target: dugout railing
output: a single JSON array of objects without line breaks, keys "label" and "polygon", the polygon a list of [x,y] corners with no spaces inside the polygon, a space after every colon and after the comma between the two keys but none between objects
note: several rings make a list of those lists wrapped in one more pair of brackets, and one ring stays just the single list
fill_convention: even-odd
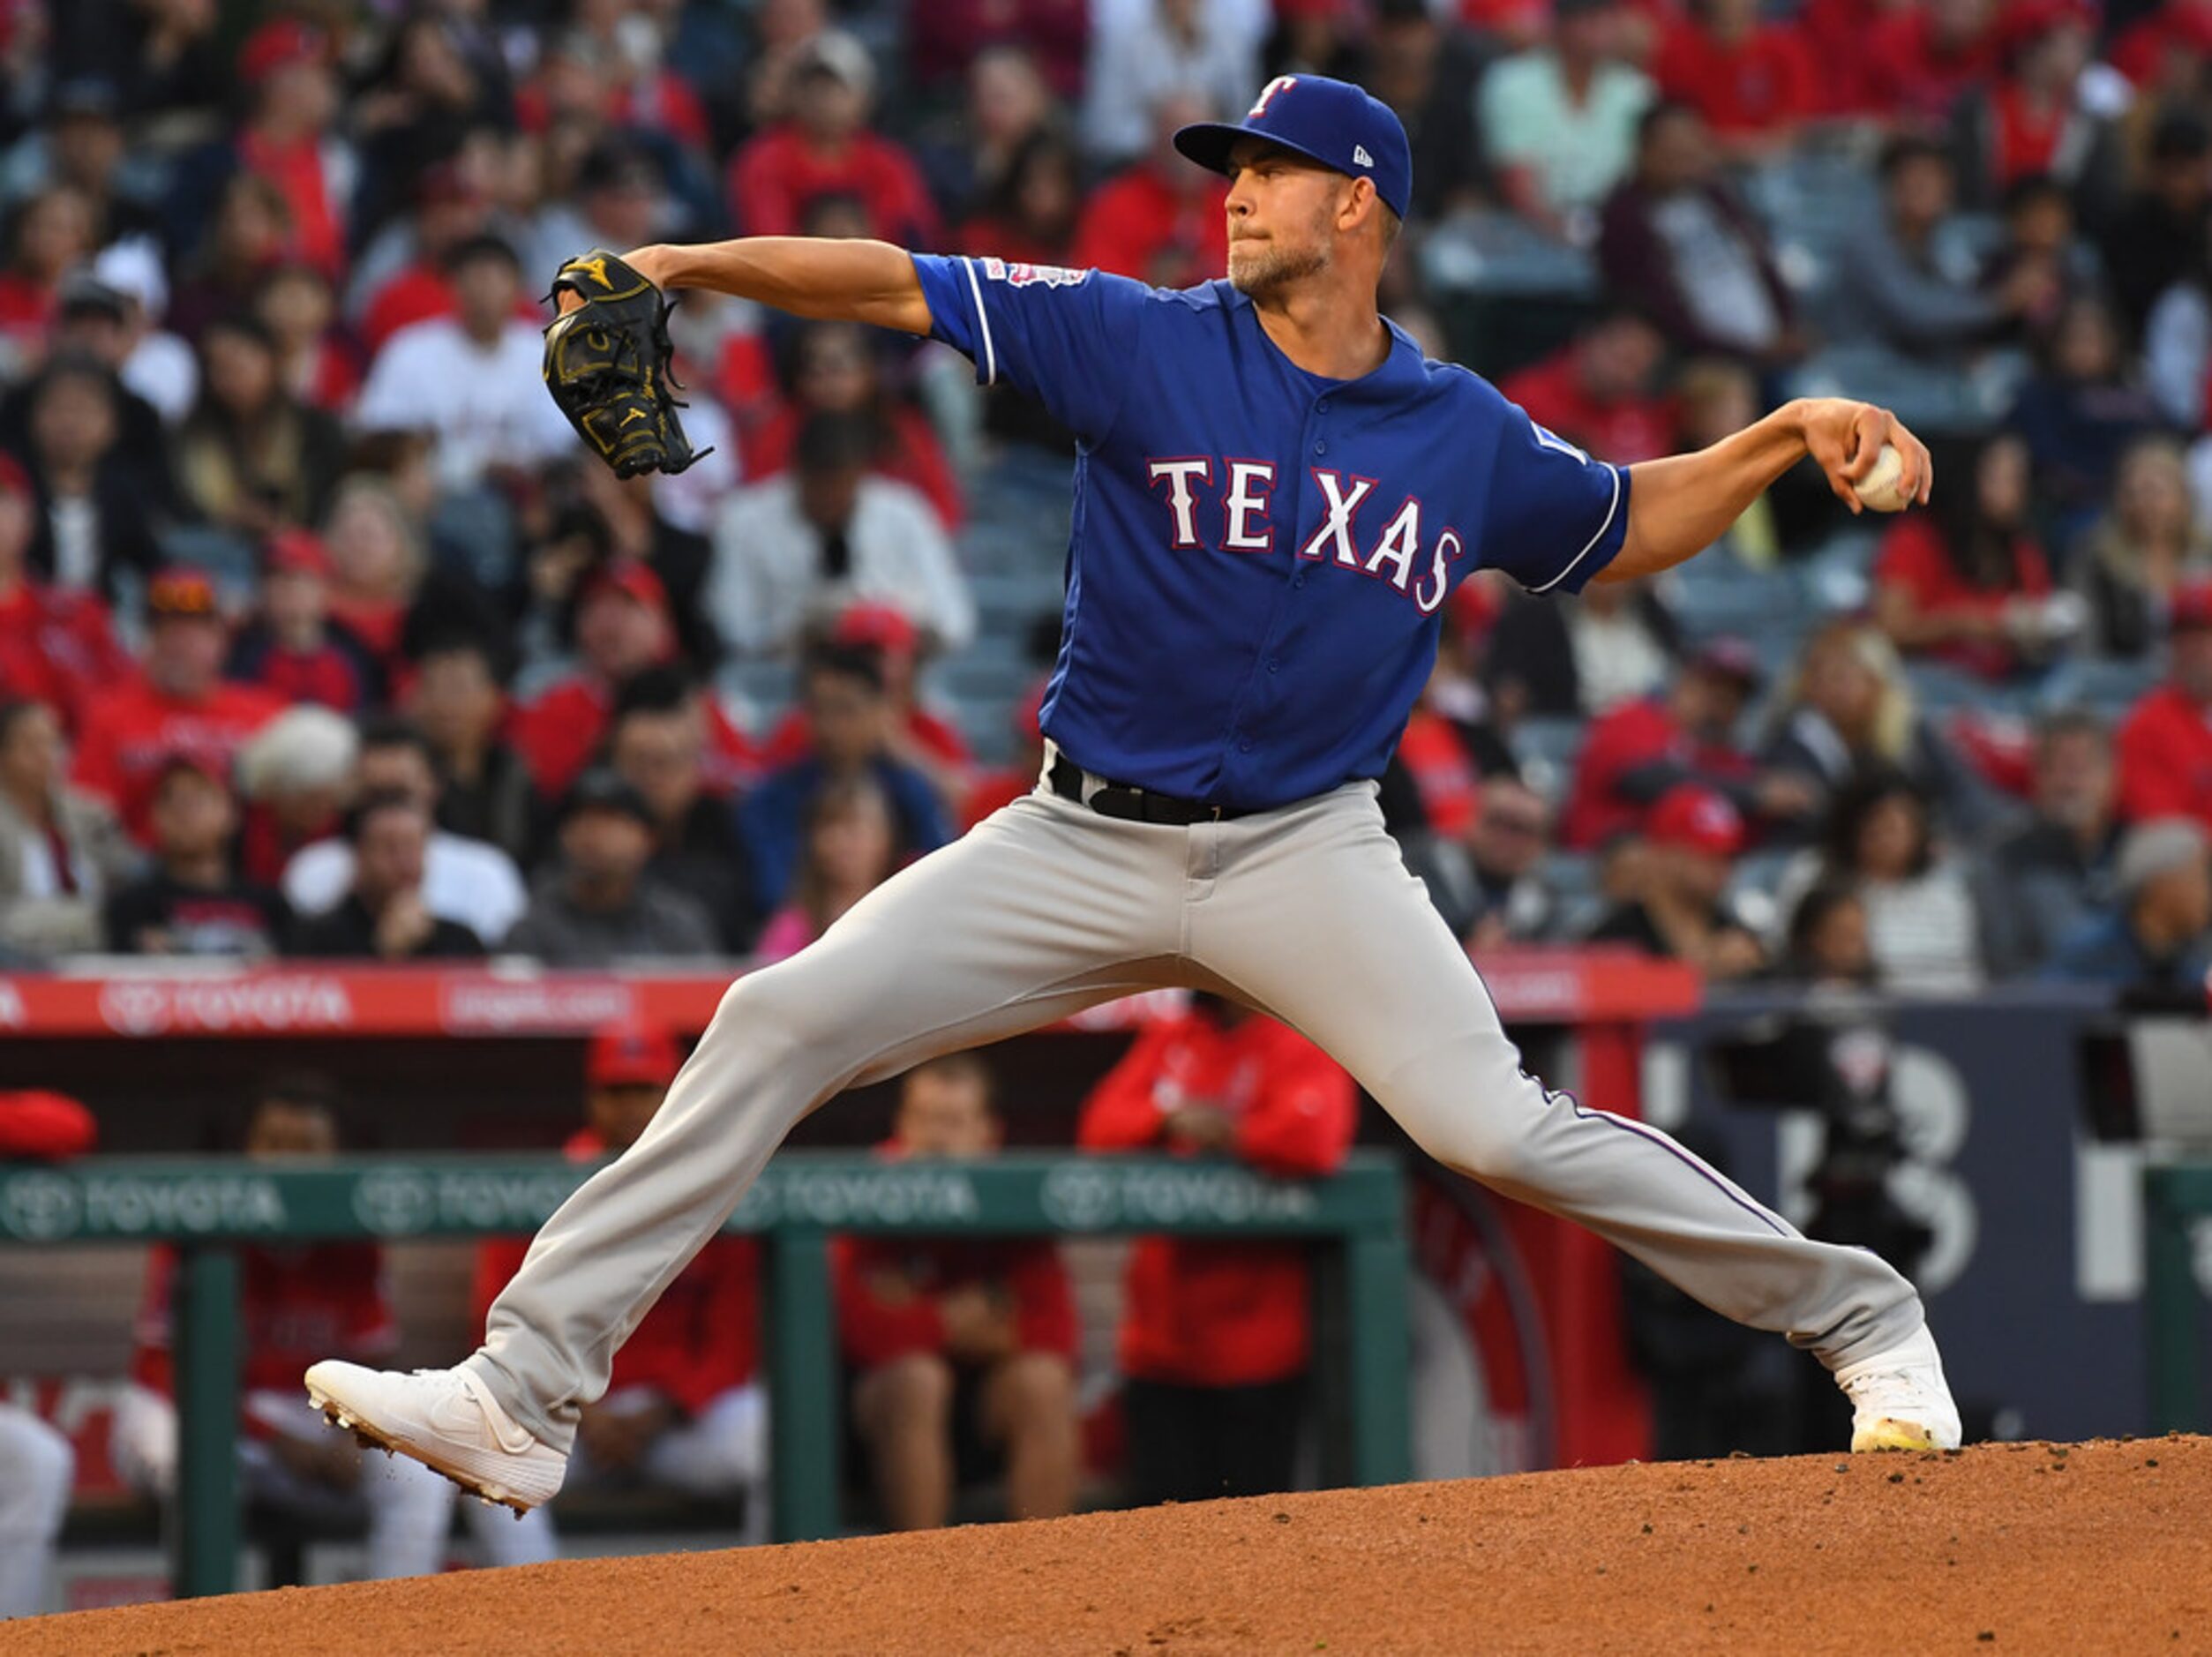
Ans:
[{"label": "dugout railing", "polygon": [[[1215,1159],[1008,1152],[986,1162],[890,1161],[844,1153],[789,1151],[770,1164],[727,1226],[758,1236],[763,1248],[765,1366],[771,1421],[771,1519],[778,1540],[821,1539],[837,1529],[842,1436],[829,1243],[834,1233],[986,1236],[1159,1233],[1203,1237],[1307,1239],[1318,1246],[1317,1311],[1341,1357],[1323,1388],[1344,1417],[1346,1474],[1357,1484],[1399,1482],[1410,1476],[1408,1250],[1404,1173],[1393,1154],[1359,1150],[1337,1175],[1316,1181],[1276,1181]],[[172,1541],[174,1592],[184,1597],[233,1591],[241,1535],[235,1453],[240,1357],[238,1244],[355,1240],[394,1242],[531,1233],[592,1169],[559,1158],[356,1158],[310,1166],[208,1158],[95,1160],[68,1166],[0,1166],[0,1246],[173,1243],[178,1249],[176,1381],[180,1426],[178,1508]]]}]

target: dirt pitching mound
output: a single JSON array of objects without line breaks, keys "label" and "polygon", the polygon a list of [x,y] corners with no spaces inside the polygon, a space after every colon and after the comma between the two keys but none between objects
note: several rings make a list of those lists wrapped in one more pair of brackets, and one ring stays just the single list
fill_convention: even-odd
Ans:
[{"label": "dirt pitching mound", "polygon": [[1982,1446],[1961,1454],[1664,1464],[1201,1504],[1037,1523],[729,1552],[593,1561],[86,1613],[0,1628],[5,1657],[219,1653],[225,1657],[466,1653],[474,1657],[598,1653],[1128,1653],[1783,1651],[2212,1653],[2212,1439]]}]

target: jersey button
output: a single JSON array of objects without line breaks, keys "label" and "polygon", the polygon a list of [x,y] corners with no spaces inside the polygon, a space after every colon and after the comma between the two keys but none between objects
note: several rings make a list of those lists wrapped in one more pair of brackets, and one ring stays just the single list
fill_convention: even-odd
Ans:
[{"label": "jersey button", "polygon": [[1278,660],[1274,658],[1270,658],[1265,664],[1267,672],[1273,675],[1278,671],[1279,664]]},{"label": "jersey button", "polygon": [[1301,589],[1306,583],[1304,575],[1302,573],[1293,576],[1291,585],[1293,589]]},{"label": "jersey button", "polygon": [[1313,446],[1313,451],[1316,455],[1324,455],[1327,451],[1327,446],[1325,440],[1316,440]]},{"label": "jersey button", "polygon": [[1253,747],[1253,742],[1249,738],[1240,739],[1238,748],[1241,753],[1250,753]]},{"label": "jersey button", "polygon": [[1328,400],[1324,399],[1316,403],[1316,411],[1324,415],[1330,411],[1331,405]]}]

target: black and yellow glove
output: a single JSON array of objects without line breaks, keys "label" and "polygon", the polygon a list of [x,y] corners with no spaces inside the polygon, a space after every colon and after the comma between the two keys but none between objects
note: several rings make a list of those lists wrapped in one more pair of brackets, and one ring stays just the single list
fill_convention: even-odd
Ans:
[{"label": "black and yellow glove", "polygon": [[589,446],[622,478],[649,472],[681,473],[697,460],[679,421],[679,386],[670,371],[672,349],[665,321],[672,307],[658,288],[616,255],[602,248],[565,261],[553,280],[551,300],[569,291],[581,302],[557,317],[544,330],[544,379],[556,403]]}]

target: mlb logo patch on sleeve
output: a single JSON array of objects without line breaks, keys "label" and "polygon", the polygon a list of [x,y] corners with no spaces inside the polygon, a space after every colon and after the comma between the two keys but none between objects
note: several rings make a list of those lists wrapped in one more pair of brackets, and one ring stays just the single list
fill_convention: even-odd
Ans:
[{"label": "mlb logo patch on sleeve", "polygon": [[1092,274],[1090,270],[1076,270],[1059,266],[1018,262],[1010,264],[996,258],[986,257],[979,261],[986,278],[1018,288],[1039,284],[1051,287],[1080,285]]}]

